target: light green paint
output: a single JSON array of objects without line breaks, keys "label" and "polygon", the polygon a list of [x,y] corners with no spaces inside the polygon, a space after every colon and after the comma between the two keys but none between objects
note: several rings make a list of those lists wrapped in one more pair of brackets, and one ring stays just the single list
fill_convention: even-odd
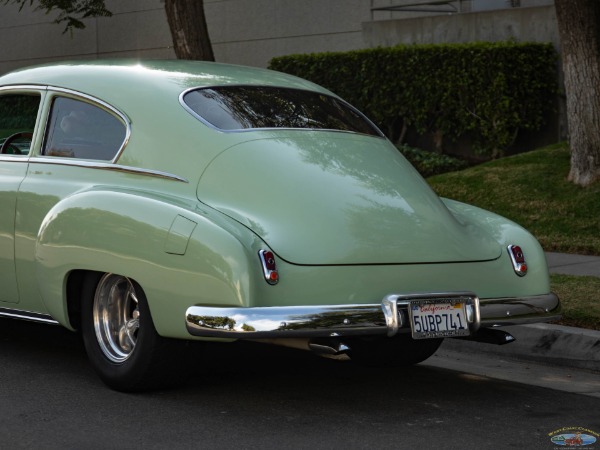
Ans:
[{"label": "light green paint", "polygon": [[243,223],[264,239],[281,258],[297,264],[370,264],[483,261],[498,258],[502,250],[496,241],[476,227],[458,222],[420,176],[386,139],[344,133],[295,131],[273,138],[252,141],[231,147],[219,155],[203,173],[198,188],[199,199]]},{"label": "light green paint", "polygon": [[165,252],[176,255],[184,255],[186,251],[190,237],[197,224],[197,223],[180,215],[177,215],[173,222],[169,231],[165,247]]},{"label": "light green paint", "polygon": [[[64,64],[19,71],[0,78],[0,86],[30,84],[44,96],[30,156],[16,161],[0,156],[0,263],[3,291],[0,306],[19,300],[20,309],[49,314],[68,327],[66,284],[74,270],[113,272],[135,279],[145,291],[158,332],[166,337],[189,338],[184,321],[185,310],[192,305],[223,306],[256,306],[313,304],[378,303],[385,294],[424,291],[470,290],[485,298],[549,293],[549,282],[543,251],[526,231],[503,218],[467,205],[439,199],[385,139],[343,133],[279,130],[222,133],[204,125],[182,108],[177,97],[190,87],[232,83],[268,84],[326,91],[302,80],[267,71],[203,63],[155,62],[139,64],[97,62]],[[63,88],[103,99],[130,119],[132,136],[116,164],[170,173],[188,181],[184,182],[155,176],[74,165],[74,160],[54,158],[51,164],[39,155],[51,98],[62,93],[55,88]],[[257,250],[271,247],[279,256],[280,284],[271,287],[263,280]],[[524,247],[531,273],[521,279],[514,274],[505,247],[512,242]],[[11,272],[11,248],[14,244],[16,260]]]}]

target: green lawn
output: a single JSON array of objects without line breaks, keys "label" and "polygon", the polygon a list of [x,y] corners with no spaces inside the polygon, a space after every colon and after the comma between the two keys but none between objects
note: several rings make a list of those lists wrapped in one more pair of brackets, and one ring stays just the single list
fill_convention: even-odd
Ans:
[{"label": "green lawn", "polygon": [[[429,183],[439,195],[472,204],[498,213],[522,225],[536,236],[546,251],[553,251],[569,253],[600,255],[600,182],[586,188],[577,187],[566,180],[569,170],[569,152],[566,144],[558,144],[531,152],[486,163],[478,166],[429,178]],[[600,277],[569,276],[552,274],[551,278],[552,290],[558,294],[563,305],[563,318],[561,324],[600,330]]]},{"label": "green lawn", "polygon": [[439,195],[479,206],[502,215],[522,225],[536,236],[545,250],[570,253],[600,255],[600,182],[586,188],[577,187],[566,180],[569,170],[569,152],[566,144],[558,144],[546,148],[494,161],[460,171],[431,177],[427,180]]},{"label": "green lawn", "polygon": [[551,285],[553,292],[557,293],[561,301],[563,308],[563,316],[560,323],[564,325],[600,330],[600,277],[582,276],[575,276],[551,274]]}]

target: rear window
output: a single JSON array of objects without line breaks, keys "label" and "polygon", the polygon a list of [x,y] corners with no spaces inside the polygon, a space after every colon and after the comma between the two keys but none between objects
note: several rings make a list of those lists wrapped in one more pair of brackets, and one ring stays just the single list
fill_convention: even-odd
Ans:
[{"label": "rear window", "polygon": [[380,131],[360,113],[348,104],[334,97],[315,92],[294,89],[264,86],[224,86],[222,87],[203,88],[187,92],[183,97],[184,104],[198,117],[218,129],[228,131],[264,128],[293,128],[331,130],[353,132],[377,136],[381,136]]}]

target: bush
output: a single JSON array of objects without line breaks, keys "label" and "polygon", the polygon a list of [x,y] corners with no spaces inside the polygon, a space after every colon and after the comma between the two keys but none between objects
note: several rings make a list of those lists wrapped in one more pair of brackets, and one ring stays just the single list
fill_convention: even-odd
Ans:
[{"label": "bush", "polygon": [[474,151],[496,157],[512,144],[520,130],[538,130],[544,123],[544,115],[553,109],[557,91],[557,55],[551,44],[502,42],[434,45],[411,45],[344,52],[285,56],[272,59],[268,67],[310,80],[331,90],[357,107],[378,124],[391,140],[400,141],[406,130],[411,128],[420,134],[431,133],[435,136],[440,151],[446,139],[455,140],[466,135],[473,141]]},{"label": "bush", "polygon": [[444,173],[461,170],[468,167],[468,162],[445,155],[426,151],[403,144],[397,146],[400,151],[411,163],[419,172],[423,177],[427,177]]}]

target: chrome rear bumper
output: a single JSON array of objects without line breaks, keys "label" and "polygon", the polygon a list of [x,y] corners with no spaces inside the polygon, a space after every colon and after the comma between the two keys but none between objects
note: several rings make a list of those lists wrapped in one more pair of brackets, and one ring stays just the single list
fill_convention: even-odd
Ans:
[{"label": "chrome rear bumper", "polygon": [[188,332],[195,336],[204,337],[257,339],[290,337],[321,337],[386,334],[390,336],[411,331],[408,319],[408,302],[417,299],[442,299],[455,298],[468,304],[469,326],[471,333],[476,332],[479,327],[495,327],[540,322],[547,322],[560,318],[560,303],[558,297],[553,293],[545,295],[517,298],[500,298],[479,300],[475,294],[467,292],[458,293],[399,295],[388,295],[378,304],[269,307],[227,308],[192,306],[186,312],[186,324]]}]

